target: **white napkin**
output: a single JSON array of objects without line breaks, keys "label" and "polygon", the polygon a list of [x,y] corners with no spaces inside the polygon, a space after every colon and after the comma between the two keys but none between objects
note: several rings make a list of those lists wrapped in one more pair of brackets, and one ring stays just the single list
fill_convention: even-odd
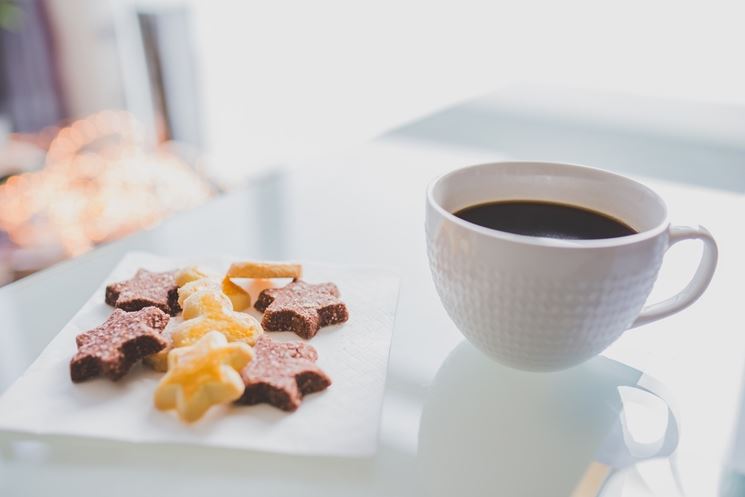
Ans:
[{"label": "white napkin", "polygon": [[[100,378],[76,385],[70,381],[69,362],[76,350],[75,336],[102,323],[113,310],[104,303],[105,284],[130,278],[138,268],[160,271],[195,264],[223,272],[234,259],[224,257],[207,260],[174,260],[143,253],[129,253],[119,264],[96,292],[25,372],[0,399],[0,430],[41,434],[60,434],[138,442],[199,444],[285,453],[348,456],[370,456],[376,451],[387,363],[398,293],[399,279],[375,268],[304,264],[304,280],[311,282],[335,282],[351,314],[347,323],[321,329],[309,343],[319,351],[318,365],[331,377],[333,385],[325,391],[307,396],[296,413],[286,413],[268,405],[213,407],[203,419],[191,425],[183,424],[173,412],[160,412],[153,407],[153,393],[161,375],[138,364],[118,383]],[[294,334],[270,332],[270,337],[283,341],[301,339]]]}]

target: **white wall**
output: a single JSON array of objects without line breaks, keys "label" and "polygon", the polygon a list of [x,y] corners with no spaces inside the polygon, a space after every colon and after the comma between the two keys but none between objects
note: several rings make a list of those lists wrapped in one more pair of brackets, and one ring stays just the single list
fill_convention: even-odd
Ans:
[{"label": "white wall", "polygon": [[[545,0],[437,1],[308,1],[274,0],[270,2],[214,0],[181,0],[194,7],[196,44],[202,70],[207,142],[218,163],[241,169],[252,163],[286,159],[369,138],[390,127],[459,100],[518,82],[552,84],[655,96],[745,104],[743,2],[630,0],[620,1]],[[163,0],[149,0],[142,4],[173,3]]]}]

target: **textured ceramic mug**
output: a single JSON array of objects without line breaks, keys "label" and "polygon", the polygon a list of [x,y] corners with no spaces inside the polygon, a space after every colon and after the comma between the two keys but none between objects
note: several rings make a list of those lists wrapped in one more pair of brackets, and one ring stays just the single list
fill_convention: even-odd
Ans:
[{"label": "textured ceramic mug", "polygon": [[[673,314],[692,304],[707,288],[716,267],[718,251],[715,241],[704,227],[670,227],[665,202],[648,187],[625,177],[589,167],[546,162],[497,162],[458,169],[435,180],[427,189],[426,236],[429,261],[435,285],[446,310],[461,332],[478,348],[501,363],[520,369],[543,371],[563,369],[580,363],[601,352],[626,330]],[[575,205],[601,212],[623,221],[639,232],[633,235],[601,240],[570,240],[525,236],[485,228],[457,218],[453,212],[485,201],[536,200]],[[689,239],[702,240],[704,249],[699,266],[691,282],[678,294],[662,302],[643,307],[651,291],[667,249],[674,244]]]}]

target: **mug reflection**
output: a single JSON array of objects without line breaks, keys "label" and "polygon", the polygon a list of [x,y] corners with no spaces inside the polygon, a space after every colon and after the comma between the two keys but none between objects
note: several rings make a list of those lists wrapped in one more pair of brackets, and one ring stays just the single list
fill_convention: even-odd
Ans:
[{"label": "mug reflection", "polygon": [[[530,496],[563,495],[597,495],[608,477],[618,470],[650,457],[669,455],[677,444],[677,424],[673,421],[666,433],[649,444],[633,446],[632,437],[619,421],[625,403],[618,387],[635,386],[643,376],[642,372],[607,358],[599,356],[574,368],[550,374],[538,374],[516,370],[500,365],[483,355],[467,342],[463,342],[451,352],[437,374],[425,404],[421,419],[418,450],[419,478],[425,494],[433,496],[480,495],[485,488],[496,489],[493,495]],[[654,452],[640,450],[640,447],[654,447]]]}]

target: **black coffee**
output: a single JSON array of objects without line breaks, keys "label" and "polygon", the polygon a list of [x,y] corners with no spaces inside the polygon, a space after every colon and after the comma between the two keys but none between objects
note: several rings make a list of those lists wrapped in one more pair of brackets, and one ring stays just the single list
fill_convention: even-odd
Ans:
[{"label": "black coffee", "polygon": [[634,229],[621,221],[599,212],[571,205],[539,201],[521,200],[519,201],[501,201],[485,203],[467,207],[454,213],[459,218],[484,227],[522,235],[567,239],[601,239],[621,237],[638,233]]}]

